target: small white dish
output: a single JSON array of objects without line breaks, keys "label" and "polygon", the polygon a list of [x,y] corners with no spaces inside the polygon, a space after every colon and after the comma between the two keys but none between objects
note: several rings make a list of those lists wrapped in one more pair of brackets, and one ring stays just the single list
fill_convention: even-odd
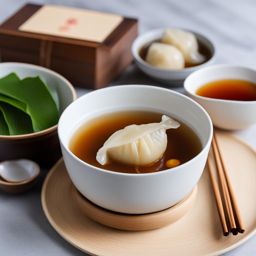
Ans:
[{"label": "small white dish", "polygon": [[5,161],[0,163],[0,176],[5,180],[9,182],[14,182],[12,183],[20,182],[29,181],[27,180],[33,179],[39,175],[40,170],[39,166],[35,162],[25,159],[18,159],[20,160],[15,160]]},{"label": "small white dish", "polygon": [[256,70],[251,69],[246,67],[230,65],[215,65],[197,71],[192,74],[185,80],[184,84],[184,88],[187,94],[205,108],[209,114],[213,122],[214,126],[224,129],[231,130],[239,130],[244,129],[256,123],[256,101],[244,101],[226,100],[209,98],[200,96],[195,93],[200,87],[209,82],[225,79],[233,79],[246,80],[255,83],[256,79]]},{"label": "small white dish", "polygon": [[13,193],[20,193],[25,191],[32,187],[36,182],[37,181],[40,174],[40,168],[38,164],[33,161],[26,159],[16,159],[18,160],[13,160],[5,161],[0,163],[0,189],[6,192]]},{"label": "small white dish", "polygon": [[151,43],[160,39],[164,33],[165,29],[156,29],[158,30],[153,30],[141,35],[137,37],[132,46],[132,52],[135,62],[141,71],[155,79],[159,80],[163,82],[166,82],[171,85],[180,85],[188,75],[197,70],[210,64],[214,61],[216,54],[216,49],[212,41],[200,34],[196,32],[189,30],[183,29],[185,30],[194,33],[200,45],[204,45],[211,53],[211,57],[205,62],[199,65],[192,67],[185,68],[181,70],[168,70],[155,67],[151,65],[144,61],[140,55],[141,49]]}]

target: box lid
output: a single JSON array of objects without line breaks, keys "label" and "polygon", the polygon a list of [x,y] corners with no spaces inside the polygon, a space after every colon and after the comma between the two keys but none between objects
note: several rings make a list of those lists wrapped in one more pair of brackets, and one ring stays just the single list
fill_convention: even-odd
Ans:
[{"label": "box lid", "polygon": [[[61,42],[78,45],[96,47],[102,46],[111,48],[126,32],[126,31],[138,21],[136,19],[128,18],[120,16],[85,10],[83,14],[83,9],[76,9],[67,7],[47,6],[32,4],[27,4],[19,10],[12,16],[3,23],[0,27],[0,33],[42,40],[56,42]],[[87,14],[93,16],[95,13],[94,21],[109,22],[109,27],[104,26],[105,31],[107,29],[111,32],[103,37],[98,33],[95,38],[95,33],[90,35],[91,40],[83,40],[79,38],[79,29],[75,32],[78,34],[72,34],[66,35],[60,31],[54,30],[50,32],[52,34],[46,34],[47,28],[42,26],[38,29],[39,33],[33,32],[36,31],[34,26],[36,22],[40,21],[47,11],[52,13],[57,11],[61,15],[68,16],[69,9],[73,16],[84,18]],[[77,19],[70,19],[67,21],[69,26],[73,26]],[[60,22],[60,18],[54,22]],[[87,22],[83,18],[82,22]],[[63,29],[68,28],[64,26]],[[96,41],[93,41],[94,37]]]}]

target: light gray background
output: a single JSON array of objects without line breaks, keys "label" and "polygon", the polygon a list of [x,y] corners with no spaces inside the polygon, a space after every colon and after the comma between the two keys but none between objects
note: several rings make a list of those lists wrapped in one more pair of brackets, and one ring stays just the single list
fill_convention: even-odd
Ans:
[{"label": "light gray background", "polygon": [[[176,0],[122,0],[62,0],[51,0],[47,1],[33,0],[33,2],[40,3],[47,3],[62,4],[116,13],[139,18],[140,24],[140,32],[144,32],[150,29],[164,27],[177,26],[199,31],[212,39],[216,44],[218,49],[217,54],[217,63],[227,63],[240,64],[256,68],[256,0],[194,0],[188,1]],[[49,224],[41,209],[40,197],[41,183],[37,188],[26,194],[13,196],[0,193],[0,256],[5,255],[9,256],[26,255],[49,256],[84,255],[66,242],[57,234]],[[148,78],[142,74],[132,65],[112,84],[121,84],[136,83],[153,84],[157,85],[158,83]],[[25,3],[25,0],[0,0],[0,22],[2,21]],[[244,244],[226,255],[256,255],[256,236]],[[244,131],[236,133],[256,149],[256,125]],[[79,96],[87,91],[84,90],[78,90]]]}]

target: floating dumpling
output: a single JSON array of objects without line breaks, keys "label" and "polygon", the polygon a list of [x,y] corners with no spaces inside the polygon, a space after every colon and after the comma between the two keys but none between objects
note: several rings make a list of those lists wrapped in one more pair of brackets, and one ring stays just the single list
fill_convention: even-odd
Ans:
[{"label": "floating dumpling", "polygon": [[146,61],[153,66],[160,68],[167,69],[174,69],[178,70],[179,69],[183,69],[185,64],[184,62],[184,58],[181,52],[176,48],[170,45],[159,43],[154,43],[152,44],[151,44],[148,50],[146,57]]},{"label": "floating dumpling", "polygon": [[102,166],[112,161],[114,161],[125,164],[140,166],[145,166],[153,163],[159,160],[163,155],[166,149],[167,145],[167,140],[166,129],[177,129],[180,125],[178,122],[167,116],[163,115],[160,123],[153,123],[138,125],[131,125],[127,126],[123,129],[117,131],[110,136],[101,148],[100,148],[97,153],[96,159]]},{"label": "floating dumpling", "polygon": [[182,53],[185,59],[185,63],[190,64],[199,64],[205,61],[205,57],[201,54],[199,53],[198,48],[198,43],[196,38],[194,34],[189,32],[178,29],[167,29],[164,33],[162,38],[161,41],[162,43],[169,44],[179,49]]}]

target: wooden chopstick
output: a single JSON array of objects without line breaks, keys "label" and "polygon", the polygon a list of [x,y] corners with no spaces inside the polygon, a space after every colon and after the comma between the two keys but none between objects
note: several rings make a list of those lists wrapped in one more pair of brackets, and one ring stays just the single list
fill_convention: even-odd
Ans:
[{"label": "wooden chopstick", "polygon": [[212,186],[214,193],[217,206],[218,211],[222,226],[224,236],[228,236],[229,232],[225,216],[224,208],[223,205],[220,192],[218,186],[218,184],[215,178],[214,177],[214,168],[212,163],[208,157],[207,162],[208,168],[210,176],[211,182],[212,182]]},{"label": "wooden chopstick", "polygon": [[[230,232],[234,235],[238,235],[238,232],[242,233],[244,232],[244,228],[241,216],[236,198],[234,192],[227,170],[226,166],[221,153],[217,139],[214,133],[212,144],[212,150],[214,157],[215,162],[215,166],[217,170],[218,182],[216,179],[214,173],[215,168],[213,164],[210,160],[210,153],[207,162],[211,181],[216,201],[217,207],[222,225],[224,235],[227,236]],[[220,189],[218,185],[219,180]]]},{"label": "wooden chopstick", "polygon": [[[242,233],[245,231],[245,230],[241,215],[238,205],[237,199],[236,199],[234,191],[230,178],[228,174],[227,168],[224,160],[223,157],[220,157],[220,159],[227,186],[229,194],[231,200],[231,204],[233,208],[234,213],[234,217],[237,225],[237,232]],[[218,141],[215,134],[214,135],[214,140],[216,144],[217,149],[220,156],[222,156]]]},{"label": "wooden chopstick", "polygon": [[229,193],[222,164],[221,163],[221,156],[219,151],[217,147],[216,138],[215,134],[214,133],[212,144],[213,151],[214,153],[215,161],[217,169],[219,180],[223,196],[224,205],[226,209],[228,222],[230,226],[232,234],[237,233],[236,230],[236,224],[235,219],[232,208],[231,199]]}]

